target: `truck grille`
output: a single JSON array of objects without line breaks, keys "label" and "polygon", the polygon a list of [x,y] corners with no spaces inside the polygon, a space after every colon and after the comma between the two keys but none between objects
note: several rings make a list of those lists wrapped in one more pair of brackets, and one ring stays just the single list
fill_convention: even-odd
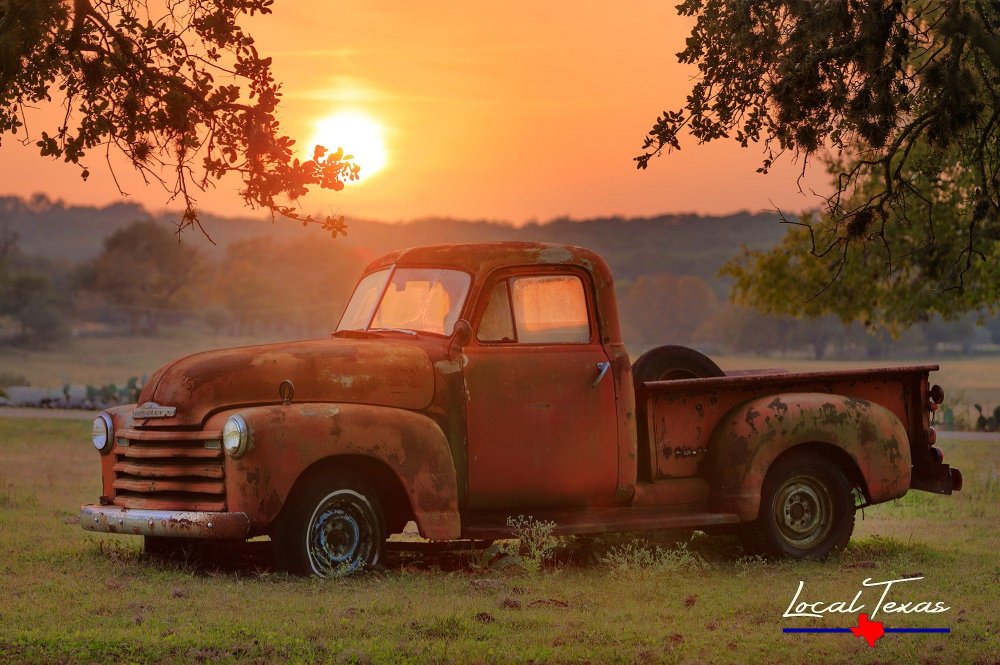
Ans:
[{"label": "truck grille", "polygon": [[129,429],[118,433],[116,439],[114,473],[115,505],[130,508],[158,510],[220,511],[226,510],[223,458],[220,431],[182,432],[145,431]]}]

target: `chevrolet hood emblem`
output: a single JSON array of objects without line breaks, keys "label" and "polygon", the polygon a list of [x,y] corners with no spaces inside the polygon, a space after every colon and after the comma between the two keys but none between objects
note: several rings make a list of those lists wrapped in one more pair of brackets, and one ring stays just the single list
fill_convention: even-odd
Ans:
[{"label": "chevrolet hood emblem", "polygon": [[146,402],[132,411],[132,419],[168,418],[176,415],[176,407],[172,406],[162,406],[154,402]]}]

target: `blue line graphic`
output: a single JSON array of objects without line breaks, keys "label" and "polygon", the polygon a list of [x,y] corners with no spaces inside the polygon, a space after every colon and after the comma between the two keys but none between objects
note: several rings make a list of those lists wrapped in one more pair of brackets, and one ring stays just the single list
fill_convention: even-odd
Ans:
[{"label": "blue line graphic", "polygon": [[[786,627],[782,629],[784,633],[851,633],[850,628],[806,628]],[[885,628],[884,633],[951,633],[951,628]]]}]

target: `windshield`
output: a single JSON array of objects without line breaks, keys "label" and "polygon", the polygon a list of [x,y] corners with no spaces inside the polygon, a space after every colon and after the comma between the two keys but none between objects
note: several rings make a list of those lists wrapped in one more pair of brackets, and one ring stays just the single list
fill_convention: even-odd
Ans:
[{"label": "windshield", "polygon": [[391,271],[387,269],[369,274],[361,280],[346,309],[337,330],[399,329],[450,335],[459,316],[472,278],[462,271],[431,268],[402,268]]},{"label": "windshield", "polygon": [[360,281],[345,310],[337,330],[364,330],[371,319],[373,311],[377,305],[390,273],[390,269],[385,269],[367,275]]}]

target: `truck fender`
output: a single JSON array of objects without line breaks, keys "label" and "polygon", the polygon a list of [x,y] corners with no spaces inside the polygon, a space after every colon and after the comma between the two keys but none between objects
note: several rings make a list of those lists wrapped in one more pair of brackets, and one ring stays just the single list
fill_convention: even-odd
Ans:
[{"label": "truck fender", "polygon": [[243,408],[215,414],[206,425],[208,429],[221,429],[230,415],[238,414],[246,420],[251,448],[237,460],[226,455],[225,478],[229,511],[244,511],[251,517],[252,533],[264,533],[280,512],[296,482],[303,473],[326,461],[336,462],[337,457],[365,458],[381,465],[391,471],[409,502],[421,534],[430,539],[443,540],[459,538],[461,532],[455,469],[447,439],[438,425],[426,416],[399,408],[354,404],[303,403]]},{"label": "truck fender", "polygon": [[910,488],[911,458],[907,432],[899,418],[885,407],[863,399],[825,393],[786,393],[749,400],[734,407],[719,421],[709,440],[706,465],[713,506],[717,511],[737,514],[746,522],[757,518],[764,479],[773,462],[782,454],[796,447],[827,455],[843,465],[845,474],[860,486],[869,502],[877,503],[901,496]]}]

